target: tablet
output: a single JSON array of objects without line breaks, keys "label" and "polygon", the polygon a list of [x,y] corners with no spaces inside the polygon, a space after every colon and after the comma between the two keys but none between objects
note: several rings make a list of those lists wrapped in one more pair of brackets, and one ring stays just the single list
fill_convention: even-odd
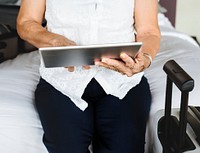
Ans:
[{"label": "tablet", "polygon": [[120,53],[124,52],[126,53],[133,58],[136,56],[142,44],[141,42],[129,42],[131,43],[127,43],[107,44],[97,45],[77,46],[71,46],[57,47],[53,47],[39,48],[39,52],[43,63],[46,68],[59,67],[79,66],[84,65],[94,65],[94,60],[103,58],[103,57],[115,59],[119,59],[120,61]]}]

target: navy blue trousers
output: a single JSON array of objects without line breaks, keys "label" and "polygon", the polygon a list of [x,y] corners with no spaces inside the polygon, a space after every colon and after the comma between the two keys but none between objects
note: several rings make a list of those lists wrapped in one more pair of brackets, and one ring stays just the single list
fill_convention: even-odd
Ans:
[{"label": "navy blue trousers", "polygon": [[49,153],[89,153],[88,147],[92,141],[93,153],[144,153],[146,123],[148,118],[151,102],[151,96],[147,80],[144,76],[141,82],[136,87],[132,88],[122,100],[112,95],[107,95],[95,79],[92,79],[86,88],[82,98],[89,104],[85,111],[81,111],[68,97],[64,95],[49,84],[45,80],[41,79],[35,92],[35,102],[44,131],[43,141]]}]

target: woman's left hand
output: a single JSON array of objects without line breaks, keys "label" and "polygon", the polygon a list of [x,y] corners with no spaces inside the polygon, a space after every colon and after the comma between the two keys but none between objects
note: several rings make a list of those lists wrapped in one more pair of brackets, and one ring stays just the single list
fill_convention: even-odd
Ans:
[{"label": "woman's left hand", "polygon": [[120,73],[128,76],[129,77],[133,76],[133,75],[142,71],[148,67],[151,63],[150,59],[146,57],[145,57],[143,52],[139,52],[137,56],[134,59],[126,54],[127,53],[122,53],[121,52],[120,57],[122,61],[108,58],[102,58],[101,61],[95,61],[95,65],[103,66],[103,67],[116,71]]}]

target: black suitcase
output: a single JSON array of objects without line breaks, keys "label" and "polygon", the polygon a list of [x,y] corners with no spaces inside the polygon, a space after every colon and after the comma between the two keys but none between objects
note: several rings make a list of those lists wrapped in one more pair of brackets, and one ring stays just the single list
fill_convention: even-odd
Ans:
[{"label": "black suitcase", "polygon": [[[194,86],[194,80],[177,64],[174,60],[170,60],[165,64],[163,68],[167,75],[166,95],[165,100],[165,106],[164,115],[159,119],[157,127],[157,134],[159,139],[162,146],[163,153],[181,153],[185,152],[192,153],[200,153],[200,107],[196,107],[190,106],[188,108],[188,102],[189,92],[193,90]],[[173,82],[177,86],[181,93],[181,98],[180,111],[179,109],[176,114],[171,112],[177,111],[171,108],[172,104],[172,92]],[[191,130],[195,134],[191,134]]]}]

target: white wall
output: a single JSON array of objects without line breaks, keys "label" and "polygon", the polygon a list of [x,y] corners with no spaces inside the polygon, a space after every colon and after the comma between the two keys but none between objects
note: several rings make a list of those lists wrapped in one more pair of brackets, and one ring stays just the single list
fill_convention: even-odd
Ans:
[{"label": "white wall", "polygon": [[199,42],[200,42],[200,0],[177,0],[177,4],[176,21],[175,25],[176,29],[180,31],[190,35],[192,36],[196,36]]}]

